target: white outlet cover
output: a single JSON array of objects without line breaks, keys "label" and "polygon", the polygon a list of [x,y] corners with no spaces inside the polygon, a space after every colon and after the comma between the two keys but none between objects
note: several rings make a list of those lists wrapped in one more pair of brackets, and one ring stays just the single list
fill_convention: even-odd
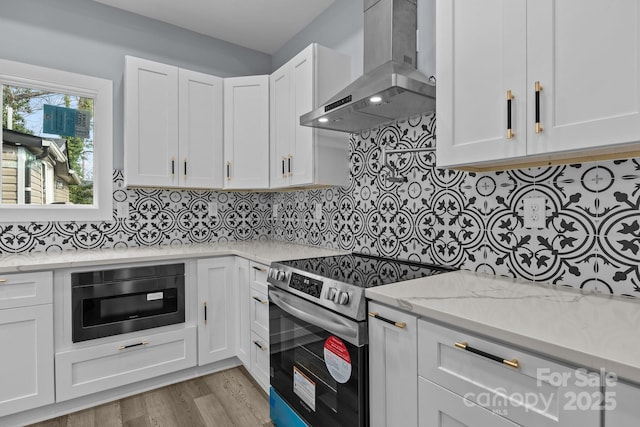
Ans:
[{"label": "white outlet cover", "polygon": [[277,218],[278,216],[278,209],[279,205],[277,204],[273,204],[272,209],[272,216],[273,218]]},{"label": "white outlet cover", "polygon": [[129,207],[127,202],[117,202],[117,217],[120,218],[127,218],[129,214]]},{"label": "white outlet cover", "polygon": [[316,221],[320,221],[322,218],[322,206],[320,203],[316,203],[315,206],[315,219]]},{"label": "white outlet cover", "polygon": [[209,202],[208,207],[208,213],[209,217],[217,217],[218,215],[218,206],[217,202]]},{"label": "white outlet cover", "polygon": [[546,201],[544,197],[531,197],[523,200],[524,204],[523,217],[524,215],[524,228],[545,228],[545,201]]}]

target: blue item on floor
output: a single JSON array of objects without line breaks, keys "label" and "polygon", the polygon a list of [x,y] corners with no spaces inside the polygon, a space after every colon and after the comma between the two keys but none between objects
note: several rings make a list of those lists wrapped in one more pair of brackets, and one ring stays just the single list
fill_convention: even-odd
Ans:
[{"label": "blue item on floor", "polygon": [[299,416],[293,409],[289,407],[285,401],[281,398],[273,388],[270,388],[269,398],[270,404],[270,416],[274,425],[278,427],[309,427]]}]

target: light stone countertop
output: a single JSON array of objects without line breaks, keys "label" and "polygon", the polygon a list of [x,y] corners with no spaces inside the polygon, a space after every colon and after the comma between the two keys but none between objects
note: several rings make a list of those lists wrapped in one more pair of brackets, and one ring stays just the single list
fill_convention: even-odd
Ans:
[{"label": "light stone countertop", "polygon": [[165,246],[120,248],[112,249],[74,250],[53,253],[39,252],[15,254],[0,254],[0,274],[87,266],[149,261],[155,261],[235,255],[268,265],[273,261],[314,257],[341,254],[346,252],[271,240],[260,240],[258,241],[244,241],[223,243],[189,244],[177,247]]},{"label": "light stone countertop", "polygon": [[558,359],[596,370],[604,369],[624,379],[640,384],[640,302],[636,300],[582,292],[575,290],[465,271],[456,271],[430,277],[370,288],[365,293],[367,298],[435,320]]}]

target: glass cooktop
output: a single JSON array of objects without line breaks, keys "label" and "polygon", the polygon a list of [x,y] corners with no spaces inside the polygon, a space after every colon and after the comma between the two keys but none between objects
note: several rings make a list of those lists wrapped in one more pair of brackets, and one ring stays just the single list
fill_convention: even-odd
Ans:
[{"label": "glass cooktop", "polygon": [[353,253],[351,254],[303,259],[279,262],[279,264],[289,266],[298,270],[302,273],[306,272],[356,286],[366,288],[393,283],[429,276],[453,270],[453,268],[391,259]]}]

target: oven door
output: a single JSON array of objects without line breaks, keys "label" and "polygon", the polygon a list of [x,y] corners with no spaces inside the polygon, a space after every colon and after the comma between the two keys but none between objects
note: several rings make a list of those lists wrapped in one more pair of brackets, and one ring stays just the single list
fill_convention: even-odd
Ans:
[{"label": "oven door", "polygon": [[355,426],[362,427],[368,425],[368,411],[366,406],[368,398],[367,375],[368,354],[366,322],[355,322],[324,308],[293,295],[270,287],[269,291],[271,386],[307,423],[313,426]]}]

